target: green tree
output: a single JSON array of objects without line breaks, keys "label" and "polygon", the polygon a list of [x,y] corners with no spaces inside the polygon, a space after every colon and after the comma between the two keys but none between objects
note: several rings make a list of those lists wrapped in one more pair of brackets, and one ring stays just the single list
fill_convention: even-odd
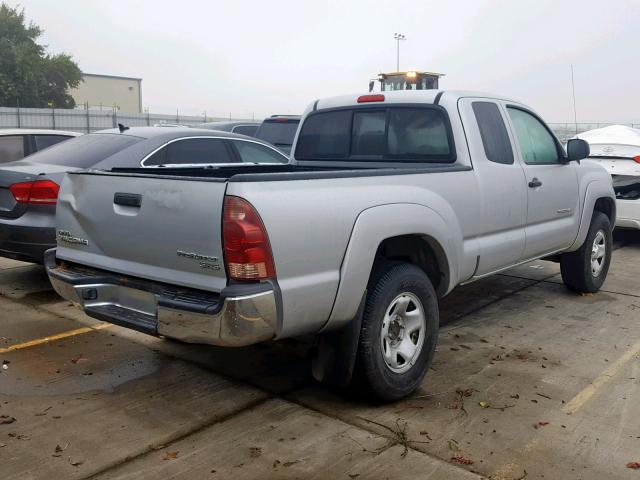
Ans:
[{"label": "green tree", "polygon": [[81,72],[78,66],[68,54],[51,55],[45,52],[47,47],[36,42],[42,34],[42,29],[31,22],[26,23],[24,9],[11,8],[3,2],[0,6],[0,106],[42,107],[53,106],[60,108],[74,108],[75,102],[67,90],[78,86],[82,79]]}]

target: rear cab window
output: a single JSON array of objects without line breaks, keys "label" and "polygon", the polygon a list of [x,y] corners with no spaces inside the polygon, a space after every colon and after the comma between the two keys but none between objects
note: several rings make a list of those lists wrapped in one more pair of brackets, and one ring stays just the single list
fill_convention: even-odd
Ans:
[{"label": "rear cab window", "polygon": [[356,107],[318,112],[310,114],[302,125],[294,155],[297,160],[348,160],[354,162],[371,162],[390,161],[394,162],[453,163],[456,159],[456,152],[448,116],[443,108],[433,105],[418,106]]}]

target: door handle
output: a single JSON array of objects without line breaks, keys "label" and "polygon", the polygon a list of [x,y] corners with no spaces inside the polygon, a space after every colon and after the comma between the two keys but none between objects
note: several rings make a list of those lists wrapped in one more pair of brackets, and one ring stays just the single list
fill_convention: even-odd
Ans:
[{"label": "door handle", "polygon": [[529,187],[532,188],[536,188],[542,186],[542,182],[537,178],[535,176],[528,184]]},{"label": "door handle", "polygon": [[119,205],[133,207],[141,207],[142,199],[142,195],[137,194],[125,193],[118,192],[114,194],[114,204]]}]

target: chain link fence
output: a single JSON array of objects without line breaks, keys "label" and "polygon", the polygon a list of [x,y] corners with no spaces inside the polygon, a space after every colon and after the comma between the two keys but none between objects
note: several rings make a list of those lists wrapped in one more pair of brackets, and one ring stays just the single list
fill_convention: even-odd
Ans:
[{"label": "chain link fence", "polygon": [[227,117],[195,116],[188,116],[179,114],[123,113],[113,109],[98,110],[92,109],[22,108],[0,107],[0,128],[18,128],[47,129],[73,131],[81,133],[87,133],[99,130],[117,127],[119,122],[127,126],[152,126],[158,124],[176,124],[194,126],[204,122],[238,120],[247,120],[247,118],[235,118],[231,114]]},{"label": "chain link fence", "polygon": [[[176,124],[194,126],[204,122],[238,120],[248,120],[247,116],[206,116],[190,116],[177,114],[122,113],[115,109],[108,109],[101,110],[89,108],[82,109],[24,108],[0,107],[0,128],[23,128],[65,130],[86,133],[109,128],[115,128],[120,123],[129,126],[150,126],[158,124]],[[577,133],[581,133],[589,130],[616,124],[608,122],[588,122],[584,123],[549,123],[550,127],[562,142],[566,141]],[[622,124],[636,128],[640,128],[640,123]]]}]

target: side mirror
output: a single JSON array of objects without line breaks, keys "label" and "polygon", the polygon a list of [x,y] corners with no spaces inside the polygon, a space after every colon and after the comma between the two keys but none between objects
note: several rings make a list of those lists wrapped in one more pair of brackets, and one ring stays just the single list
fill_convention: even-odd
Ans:
[{"label": "side mirror", "polygon": [[590,149],[589,144],[585,141],[581,139],[569,139],[567,145],[568,161],[578,161],[584,159],[588,157],[590,153]]}]

